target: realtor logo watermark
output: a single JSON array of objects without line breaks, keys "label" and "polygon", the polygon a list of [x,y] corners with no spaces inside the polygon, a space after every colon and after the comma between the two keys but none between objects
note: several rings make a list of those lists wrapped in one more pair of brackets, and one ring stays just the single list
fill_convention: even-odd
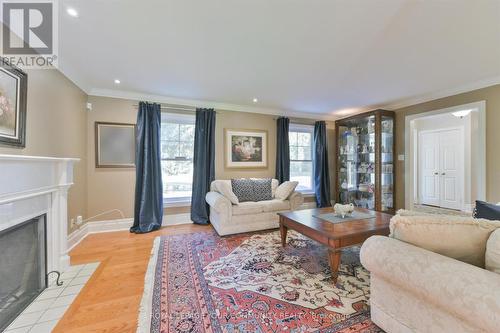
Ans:
[{"label": "realtor logo watermark", "polygon": [[57,67],[58,36],[57,13],[57,2],[54,0],[33,0],[29,1],[11,0],[1,0],[2,35],[2,58],[0,61],[9,63],[21,68],[50,68]]}]

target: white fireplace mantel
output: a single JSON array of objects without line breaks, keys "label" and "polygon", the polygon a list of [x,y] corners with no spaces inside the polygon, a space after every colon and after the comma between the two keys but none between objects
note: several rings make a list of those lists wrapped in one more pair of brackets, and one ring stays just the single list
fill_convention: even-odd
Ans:
[{"label": "white fireplace mantel", "polygon": [[61,158],[19,155],[0,155],[0,232],[35,217],[46,214],[47,248],[47,272],[55,270],[64,271],[69,265],[69,257],[67,253],[67,196],[69,187],[73,184],[73,166],[80,159],[72,158]]}]

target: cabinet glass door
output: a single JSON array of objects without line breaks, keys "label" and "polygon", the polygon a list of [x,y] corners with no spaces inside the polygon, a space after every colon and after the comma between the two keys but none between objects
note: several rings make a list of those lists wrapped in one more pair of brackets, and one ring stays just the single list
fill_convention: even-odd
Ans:
[{"label": "cabinet glass door", "polygon": [[381,205],[380,209],[383,211],[392,210],[394,207],[393,191],[394,187],[394,163],[393,159],[394,153],[393,151],[394,147],[394,121],[392,117],[382,116],[381,125],[381,179]]},{"label": "cabinet glass door", "polygon": [[352,203],[356,206],[371,209],[375,209],[375,167],[376,163],[375,148],[375,115],[347,121],[339,127],[338,140],[339,144],[339,148],[338,160],[339,164],[338,181],[339,187],[337,190],[339,194],[337,200],[342,204]]}]

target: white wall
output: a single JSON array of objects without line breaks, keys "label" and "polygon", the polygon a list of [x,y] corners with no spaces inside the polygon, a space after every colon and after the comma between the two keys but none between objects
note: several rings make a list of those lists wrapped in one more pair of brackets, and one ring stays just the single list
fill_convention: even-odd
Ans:
[{"label": "white wall", "polygon": [[[474,131],[478,131],[478,111],[473,111],[468,116],[461,118],[455,117],[450,113],[420,118],[413,121],[414,128],[417,134],[416,138],[418,138],[418,132],[422,131],[435,130],[456,127],[463,127],[465,136],[464,141],[464,163],[465,161],[464,172],[465,175],[464,180],[464,205],[467,210],[477,198],[477,182],[476,177],[471,176],[476,174],[478,166],[476,162],[478,161],[477,152],[471,148],[476,146],[476,136],[473,135]],[[419,186],[417,177],[415,177],[415,192],[419,194],[418,187]],[[418,151],[418,141],[417,143],[414,151]],[[414,164],[418,167],[418,162]]]}]

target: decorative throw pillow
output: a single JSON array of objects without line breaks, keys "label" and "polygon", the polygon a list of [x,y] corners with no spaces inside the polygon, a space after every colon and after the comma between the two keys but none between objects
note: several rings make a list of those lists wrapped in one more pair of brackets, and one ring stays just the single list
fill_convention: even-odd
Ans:
[{"label": "decorative throw pillow", "polygon": [[277,189],[279,185],[279,181],[276,179],[272,179],[272,197],[275,198],[275,194],[276,190]]},{"label": "decorative throw pillow", "polygon": [[476,199],[476,203],[473,215],[474,218],[482,218],[492,220],[500,220],[500,206],[482,201]]},{"label": "decorative throw pillow", "polygon": [[235,194],[238,199],[239,202],[254,201],[254,188],[253,181],[249,179],[231,179],[231,184],[233,193]]},{"label": "decorative throw pillow", "polygon": [[272,179],[252,179],[253,185],[253,201],[258,201],[271,200],[273,199],[272,194]]},{"label": "decorative throw pillow", "polygon": [[239,204],[239,201],[237,196],[233,193],[231,184],[229,181],[223,180],[215,180],[213,183],[217,192],[218,192],[231,201],[232,204]]},{"label": "decorative throw pillow", "polygon": [[500,274],[500,229],[496,229],[495,231],[491,233],[486,245],[485,264],[485,268],[490,271]]},{"label": "decorative throw pillow", "polygon": [[[272,198],[275,198],[275,194],[276,190],[277,189],[279,185],[279,181],[276,179],[271,179]],[[256,180],[262,180],[262,178],[251,178],[249,179]]]},{"label": "decorative throw pillow", "polygon": [[277,187],[275,194],[275,198],[281,200],[286,200],[294,191],[299,182],[296,181],[286,181]]},{"label": "decorative throw pillow", "polygon": [[500,227],[500,222],[483,219],[474,219],[471,217],[465,217],[445,215],[411,216],[403,216],[397,215],[391,218],[390,225],[390,237],[403,241],[439,254],[465,262],[483,268],[485,267],[485,254],[487,241],[493,231]]}]

